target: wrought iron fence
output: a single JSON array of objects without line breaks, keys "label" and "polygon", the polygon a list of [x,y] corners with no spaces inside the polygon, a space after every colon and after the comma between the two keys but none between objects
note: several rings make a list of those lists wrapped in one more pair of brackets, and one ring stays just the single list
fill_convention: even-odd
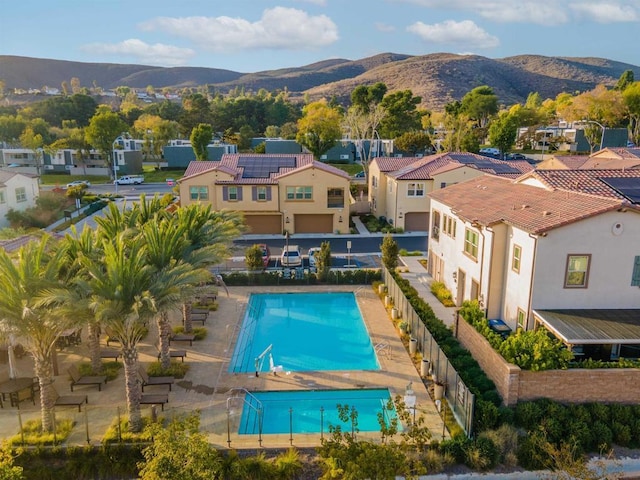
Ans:
[{"label": "wrought iron fence", "polygon": [[444,396],[457,421],[470,438],[472,432],[475,397],[470,390],[462,380],[459,375],[409,302],[402,290],[388,270],[383,267],[383,281],[387,288],[387,294],[390,298],[393,305],[398,311],[399,316],[408,323],[411,334],[411,338],[417,341],[417,352],[421,353],[423,359],[429,362],[429,371],[432,378],[445,385]]}]

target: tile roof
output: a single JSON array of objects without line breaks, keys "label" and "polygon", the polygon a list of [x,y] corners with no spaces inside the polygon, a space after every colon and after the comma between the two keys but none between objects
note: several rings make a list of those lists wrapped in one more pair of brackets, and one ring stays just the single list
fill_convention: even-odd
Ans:
[{"label": "tile roof", "polygon": [[381,172],[391,172],[397,170],[413,163],[420,159],[417,157],[377,157],[372,161],[376,163],[378,167]]},{"label": "tile roof", "polygon": [[627,197],[606,183],[603,179],[610,178],[629,178],[638,180],[638,185],[640,185],[640,169],[624,170],[609,169],[597,170],[584,170],[536,170],[530,174],[538,179],[551,188],[578,192],[625,200]]},{"label": "tile roof", "polygon": [[504,161],[484,156],[466,152],[447,152],[421,158],[390,173],[389,176],[398,180],[427,180],[432,179],[435,172],[441,173],[446,165],[467,166],[485,172],[509,178],[516,178],[523,174],[532,170],[533,168],[529,163],[522,161]]},{"label": "tile roof", "polygon": [[584,155],[554,155],[548,158],[552,158],[561,163],[569,169],[576,169],[580,168],[583,164],[589,160],[589,157]]},{"label": "tile roof", "polygon": [[461,219],[487,226],[503,222],[534,234],[539,234],[568,224],[622,207],[630,207],[629,203],[613,198],[607,198],[570,191],[556,190],[551,191],[538,187],[515,182],[489,174],[429,193],[430,198],[448,205]]},{"label": "tile roof", "polygon": [[203,174],[214,170],[226,173],[234,177],[229,180],[218,180],[217,184],[277,184],[279,178],[289,174],[311,168],[315,168],[349,179],[349,175],[342,170],[314,159],[312,154],[224,154],[219,162],[203,161],[191,161],[181,181],[194,176]]},{"label": "tile roof", "polygon": [[623,159],[640,159],[640,148],[611,148],[609,147],[602,150],[591,155],[591,157],[609,157],[614,156]]},{"label": "tile roof", "polygon": [[595,156],[588,159],[584,164],[579,167],[581,169],[630,169],[640,168],[640,158],[634,157],[626,157],[622,158],[608,157]]},{"label": "tile roof", "polygon": [[12,171],[8,171],[4,169],[0,169],[0,184],[4,184],[10,179],[17,175],[21,175],[30,178],[37,178],[37,175],[33,174],[16,172]]}]

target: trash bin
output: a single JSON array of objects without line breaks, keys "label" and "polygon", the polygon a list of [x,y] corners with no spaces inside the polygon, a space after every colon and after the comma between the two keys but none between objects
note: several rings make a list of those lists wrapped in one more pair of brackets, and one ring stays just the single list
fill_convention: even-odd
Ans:
[{"label": "trash bin", "polygon": [[386,289],[387,289],[386,285],[382,284],[381,283],[378,287],[378,290],[379,294],[383,294],[386,293]]},{"label": "trash bin", "polygon": [[389,307],[393,304],[392,297],[388,295],[386,295],[385,298],[385,307]]},{"label": "trash bin", "polygon": [[398,308],[394,307],[391,310],[391,316],[393,320],[400,318],[400,314]]},{"label": "trash bin", "polygon": [[421,362],[421,367],[420,372],[421,376],[426,378],[428,376],[429,372],[429,360],[423,358]]},{"label": "trash bin", "polygon": [[409,352],[411,355],[415,355],[417,351],[417,339],[415,338],[411,338],[409,344]]}]

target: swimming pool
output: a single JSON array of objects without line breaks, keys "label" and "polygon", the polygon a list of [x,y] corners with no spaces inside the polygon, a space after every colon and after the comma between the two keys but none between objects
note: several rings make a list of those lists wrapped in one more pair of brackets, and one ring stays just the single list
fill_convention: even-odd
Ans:
[{"label": "swimming pool", "polygon": [[271,366],[281,367],[283,372],[298,371],[358,370],[380,370],[379,364],[370,338],[358,307],[354,292],[333,292],[329,293],[315,293],[251,294],[228,370],[233,373],[248,372],[269,372]]},{"label": "swimming pool", "polygon": [[[387,410],[386,405],[390,398],[389,389],[361,389],[359,390],[330,390],[253,392],[246,398],[238,429],[238,434],[258,434],[260,424],[256,406],[262,407],[262,434],[275,434],[290,433],[290,424],[294,433],[316,433],[329,431],[329,425],[340,425],[344,431],[351,431],[351,423],[343,423],[338,416],[337,404],[348,405],[357,411],[358,430],[362,432],[381,430],[377,414],[382,413],[387,423],[396,416],[395,410]],[[247,406],[251,401],[255,407]]]}]

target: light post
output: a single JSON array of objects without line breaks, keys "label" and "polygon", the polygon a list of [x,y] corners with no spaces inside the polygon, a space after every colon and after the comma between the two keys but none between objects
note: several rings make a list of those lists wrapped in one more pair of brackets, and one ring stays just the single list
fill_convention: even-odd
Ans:
[{"label": "light post", "polygon": [[606,127],[602,124],[596,121],[592,120],[581,120],[581,122],[587,123],[591,123],[599,126],[602,130],[599,148],[599,152],[603,147],[604,136]]},{"label": "light post", "polygon": [[350,253],[352,245],[352,243],[350,240],[346,242],[347,248],[347,267],[350,267]]},{"label": "light post", "polygon": [[115,191],[116,196],[118,193],[117,163],[118,157],[116,149],[116,145],[118,144],[118,140],[122,137],[120,136],[119,136],[113,141],[112,146],[112,153],[113,159],[112,157],[113,169],[114,179]]},{"label": "light post", "polygon": [[413,411],[413,425],[415,425],[416,410],[416,406],[417,398],[412,388],[412,382],[410,382],[406,387],[405,391],[404,400],[405,405],[408,409]]}]

